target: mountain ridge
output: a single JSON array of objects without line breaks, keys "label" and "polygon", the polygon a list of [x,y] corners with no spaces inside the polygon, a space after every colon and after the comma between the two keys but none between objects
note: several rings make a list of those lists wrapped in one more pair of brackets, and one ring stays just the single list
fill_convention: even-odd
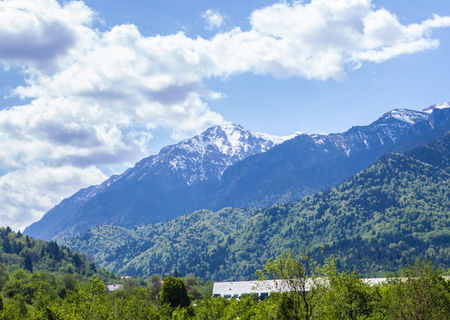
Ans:
[{"label": "mountain ridge", "polygon": [[[322,245],[326,255],[335,254],[339,268],[352,270],[356,267],[363,275],[370,276],[397,271],[400,266],[413,262],[418,257],[424,257],[445,268],[450,265],[450,250],[447,245],[450,238],[450,130],[442,138],[429,144],[420,146],[405,153],[390,153],[383,156],[368,168],[350,178],[336,187],[292,203],[271,206],[260,210],[247,210],[229,208],[214,212],[203,210],[163,223],[127,229],[115,226],[102,226],[93,229],[67,243],[73,248],[94,256],[95,260],[102,266],[118,272],[135,275],[148,275],[163,270],[222,280],[251,279],[259,268],[269,259],[278,256],[282,250],[305,246],[314,241],[315,248],[311,253],[319,260],[321,256],[318,245]],[[105,240],[114,239],[114,244],[102,246]],[[215,225],[228,232],[215,232]]]},{"label": "mountain ridge", "polygon": [[[234,165],[226,170],[222,179],[222,184],[216,191],[217,195],[213,201],[212,209],[217,210],[224,206],[246,207],[246,203],[253,207],[261,207],[276,203],[292,201],[335,185],[361,170],[367,167],[383,154],[390,152],[401,152],[440,137],[446,130],[450,129],[450,108],[434,110],[430,113],[404,109],[395,109],[388,112],[372,123],[366,126],[355,126],[343,133],[323,135],[302,134],[273,148],[264,154],[256,155]],[[262,196],[260,190],[269,190]]]},{"label": "mountain ridge", "polygon": [[259,208],[276,203],[292,201],[331,187],[367,167],[383,154],[395,151],[400,152],[437,138],[450,128],[450,108],[436,107],[427,112],[402,109],[391,110],[369,125],[352,127],[344,133],[330,134],[300,134],[280,144],[283,139],[251,132],[238,125],[226,123],[223,128],[219,126],[210,127],[200,134],[174,145],[163,148],[159,155],[145,158],[119,176],[114,176],[98,186],[81,190],[52,209],[39,221],[26,229],[25,233],[40,238],[59,238],[68,237],[87,230],[96,225],[111,224],[127,227],[163,221],[203,208],[215,210],[230,206]]},{"label": "mountain ridge", "polygon": [[[138,211],[134,215],[139,224],[161,221],[174,217],[173,211],[178,215],[192,211],[199,208],[192,208],[193,204],[183,207],[186,198],[198,198],[197,185],[202,182],[217,181],[227,167],[251,155],[265,151],[293,136],[280,137],[248,130],[239,125],[229,122],[223,124],[212,126],[192,137],[184,140],[174,145],[166,146],[156,155],[152,155],[137,162],[135,166],[128,169],[122,174],[112,176],[99,185],[88,187],[80,190],[70,197],[63,200],[57,205],[48,211],[42,218],[25,229],[25,233],[37,238],[48,239],[52,238],[64,230],[69,234],[74,234],[86,230],[93,225],[108,223],[126,223],[129,217],[121,217],[113,212],[116,208],[123,208],[125,203],[131,202],[132,209],[124,208],[123,212]],[[139,217],[146,208],[139,207],[139,200],[147,201],[146,197],[153,199],[153,211],[147,220],[143,217]],[[177,193],[181,195],[179,199],[171,202],[172,206],[164,206],[164,200]],[[91,220],[88,224],[79,212],[84,206],[90,211],[89,218]],[[121,192],[124,188],[129,190],[129,195]],[[105,191],[112,193],[111,197],[105,196]],[[106,197],[106,206],[100,202]],[[107,209],[109,213],[101,216]],[[202,203],[201,198],[195,201]]]}]

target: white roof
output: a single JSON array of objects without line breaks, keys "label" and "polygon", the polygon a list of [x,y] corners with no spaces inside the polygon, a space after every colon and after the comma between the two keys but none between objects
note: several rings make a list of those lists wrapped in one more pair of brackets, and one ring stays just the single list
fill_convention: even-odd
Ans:
[{"label": "white roof", "polygon": [[[220,296],[229,295],[238,295],[255,293],[257,294],[274,292],[289,291],[284,284],[283,280],[265,280],[261,281],[245,281],[223,282],[215,282],[213,288],[213,295],[222,295]],[[308,280],[306,284],[306,290],[309,290],[313,280]]]},{"label": "white roof", "polygon": [[[387,278],[364,278],[363,277],[362,282],[371,285],[377,285],[379,284],[387,281]],[[401,278],[402,280],[404,279],[402,278]]]},{"label": "white roof", "polygon": [[112,285],[106,285],[106,287],[109,292],[114,292],[112,291],[118,290],[123,288],[122,284],[114,284]]},{"label": "white roof", "polygon": [[[244,281],[222,282],[215,282],[213,288],[213,295],[218,295],[223,296],[227,295],[234,296],[238,295],[255,293],[257,294],[275,292],[285,292],[290,290],[284,285],[283,287],[283,280],[265,280],[263,281]],[[364,278],[361,280],[365,283],[372,285],[376,285],[387,281],[387,278]],[[308,279],[306,285],[306,289],[308,292],[313,284],[313,279]],[[321,279],[317,279],[314,281],[321,281]]]}]

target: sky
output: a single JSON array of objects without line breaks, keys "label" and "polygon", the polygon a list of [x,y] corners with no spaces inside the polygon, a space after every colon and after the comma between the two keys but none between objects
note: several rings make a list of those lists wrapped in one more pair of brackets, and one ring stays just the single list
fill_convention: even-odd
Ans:
[{"label": "sky", "polygon": [[88,0],[84,1],[28,0],[2,0],[0,4],[0,224],[20,229],[39,219],[46,211],[81,188],[100,183],[112,174],[119,173],[148,155],[157,153],[161,147],[197,133],[210,125],[232,120],[248,129],[278,135],[287,135],[296,132],[324,133],[343,132],[352,126],[368,124],[393,108],[406,108],[420,110],[433,104],[448,101],[450,84],[450,2],[446,0],[386,0],[236,1]]}]

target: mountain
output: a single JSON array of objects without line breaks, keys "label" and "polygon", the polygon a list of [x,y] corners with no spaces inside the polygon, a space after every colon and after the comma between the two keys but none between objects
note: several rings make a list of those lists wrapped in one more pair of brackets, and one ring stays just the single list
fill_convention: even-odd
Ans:
[{"label": "mountain", "polygon": [[366,168],[381,156],[389,152],[401,152],[438,138],[445,132],[450,129],[450,110],[447,103],[430,107],[423,112],[403,109],[396,109],[386,113],[376,121],[366,126],[356,126],[343,133],[324,135],[303,134],[281,144],[263,154],[256,155],[238,163],[226,170],[220,183],[208,208],[217,210],[226,206],[241,207],[262,207],[277,203],[293,201],[336,185],[360,171]]},{"label": "mountain", "polygon": [[165,147],[157,154],[144,159],[120,175],[113,176],[101,184],[83,189],[66,199],[46,213],[43,218],[25,229],[24,233],[37,238],[46,239],[76,234],[97,225],[106,224],[114,224],[124,226],[133,226],[167,220],[207,206],[208,199],[202,189],[218,181],[229,166],[250,156],[264,152],[291,137],[281,137],[249,131],[238,125],[228,122],[222,125],[213,126],[193,137],[177,144]]},{"label": "mountain", "polygon": [[301,134],[291,139],[277,137],[251,132],[237,125],[229,123],[222,126],[214,126],[192,138],[162,149],[158,155],[146,158],[121,175],[112,177],[100,185],[81,190],[52,209],[39,221],[26,229],[25,233],[41,239],[56,239],[69,238],[94,226],[106,224],[130,227],[168,220],[199,209],[219,210],[227,206],[260,208],[271,204],[293,201],[336,185],[367,167],[382,155],[389,152],[400,152],[437,138],[450,128],[450,108],[445,104],[431,106],[424,111],[397,109],[388,112],[370,125],[354,127],[343,133],[325,135]]},{"label": "mountain", "polygon": [[167,222],[127,229],[115,226],[103,226],[92,229],[70,241],[69,246],[93,256],[100,265],[118,273],[145,276],[163,272],[195,275],[207,279],[223,280],[252,279],[259,268],[270,258],[277,257],[283,249],[313,246],[310,253],[319,261],[325,256],[334,254],[341,269],[351,270],[355,268],[364,276],[381,275],[388,271],[395,271],[419,257],[426,258],[443,268],[449,268],[450,264],[450,156],[450,130],[439,139],[402,154],[392,153],[383,156],[368,168],[333,188],[288,204],[271,206],[261,210],[248,210],[228,208],[217,212],[202,210]]}]

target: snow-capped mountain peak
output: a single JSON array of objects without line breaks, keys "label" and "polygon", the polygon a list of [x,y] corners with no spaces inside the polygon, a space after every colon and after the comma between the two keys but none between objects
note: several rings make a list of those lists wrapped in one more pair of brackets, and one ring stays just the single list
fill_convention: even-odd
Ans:
[{"label": "snow-capped mountain peak", "polygon": [[[269,151],[263,156],[256,155],[268,150],[290,137],[279,137],[250,131],[234,123],[224,123],[210,127],[193,137],[162,149],[159,154],[145,158],[119,176],[112,177],[100,185],[81,190],[46,213],[43,219],[26,229],[27,234],[45,239],[76,234],[99,224],[134,226],[163,221],[201,208],[246,207],[255,207],[290,201],[329,187],[353,175],[387,152],[401,152],[440,136],[450,129],[450,112],[449,103],[434,105],[428,112],[399,109],[388,112],[374,122],[366,126],[355,126],[345,132],[326,135],[320,134],[302,134],[285,144]],[[234,165],[242,160],[242,165]]]},{"label": "snow-capped mountain peak", "polygon": [[[225,155],[232,156],[243,157],[242,153],[247,153],[258,144],[261,149],[260,152],[264,152],[276,145],[294,137],[295,136],[287,136],[283,137],[257,132],[253,132],[244,128],[240,125],[232,122],[224,122],[223,124],[211,126],[198,134],[190,138],[184,140],[179,143],[162,149],[160,154],[180,148],[188,152],[204,154],[212,151],[211,148]],[[255,138],[258,142],[255,144]]]},{"label": "snow-capped mountain peak", "polygon": [[286,136],[277,136],[269,134],[257,132],[253,132],[244,128],[240,125],[232,122],[224,122],[223,124],[210,127],[198,135],[208,137],[202,141],[216,146],[221,153],[233,156],[238,156],[244,152],[245,153],[256,146],[252,141],[254,139],[258,140],[261,148],[260,152],[265,152],[274,146],[294,137],[296,135]]},{"label": "snow-capped mountain peak", "polygon": [[448,102],[442,102],[444,103],[439,103],[431,106],[423,110],[423,111],[427,113],[431,113],[436,109],[443,109],[450,108],[450,103]]},{"label": "snow-capped mountain peak", "polygon": [[[180,142],[163,148],[158,155],[149,157],[140,162],[136,167],[147,168],[154,166],[163,166],[180,175],[185,179],[188,185],[213,178],[220,179],[223,173],[229,166],[250,156],[267,151],[274,146],[296,136],[294,135],[281,137],[263,133],[253,132],[244,128],[240,125],[230,122],[225,122],[219,125],[214,125],[208,128],[196,135]],[[143,172],[142,179],[148,173],[146,168]]]},{"label": "snow-capped mountain peak", "polygon": [[428,118],[428,116],[425,112],[406,109],[394,109],[384,114],[381,119],[385,120],[390,119],[394,119],[413,125],[419,121],[421,121]]}]

